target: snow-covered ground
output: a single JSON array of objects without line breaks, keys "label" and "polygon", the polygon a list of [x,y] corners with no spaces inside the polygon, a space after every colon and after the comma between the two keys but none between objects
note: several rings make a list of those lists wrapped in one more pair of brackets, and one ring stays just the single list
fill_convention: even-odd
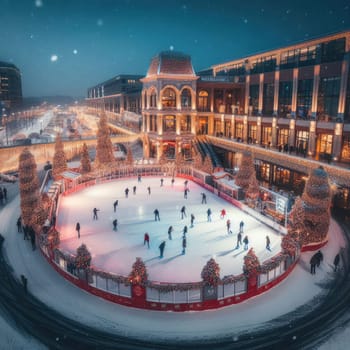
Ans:
[{"label": "snow-covered ground", "polygon": [[[28,279],[28,287],[31,293],[55,309],[69,317],[89,325],[115,333],[143,339],[194,339],[227,336],[232,336],[233,340],[243,331],[259,326],[263,323],[291,311],[308,302],[316,295],[322,292],[322,281],[333,279],[332,263],[336,253],[345,244],[339,227],[332,221],[330,229],[331,234],[329,242],[323,250],[324,260],[314,276],[309,273],[309,260],[312,253],[304,253],[295,269],[286,280],[268,292],[239,304],[217,310],[179,313],[139,310],[114,304],[89,294],[66,281],[49,266],[38,250],[32,251],[28,241],[24,241],[20,234],[15,233],[15,224],[19,211],[19,197],[3,208],[0,214],[0,231],[5,235],[4,249],[16,275],[25,274]],[[173,216],[169,213],[169,219],[165,215],[165,203],[159,204],[156,200],[158,191],[163,191],[180,206],[185,200],[175,195],[183,196],[183,180],[177,193],[175,189],[167,188],[162,189],[155,185],[151,187],[152,196],[142,192],[142,186],[137,184],[138,189],[134,199],[132,192],[126,200],[124,196],[125,183],[115,184],[115,191],[105,199],[106,193],[103,185],[88,189],[93,192],[93,197],[82,201],[76,200],[75,205],[84,206],[73,214],[68,214],[67,223],[71,236],[66,242],[82,243],[87,236],[86,229],[82,224],[82,238],[78,241],[75,230],[75,223],[78,219],[102,229],[101,234],[106,236],[102,238],[103,244],[91,244],[92,248],[109,245],[108,235],[114,234],[117,238],[128,234],[123,231],[123,221],[131,220],[129,215],[122,215],[121,211],[128,201],[130,210],[134,202],[136,208],[143,207],[143,214],[137,215],[133,220],[147,221],[147,229],[152,226],[151,239],[157,242],[161,239],[167,239],[166,229],[170,221],[178,226],[175,230],[176,236],[180,235],[183,224],[188,224],[188,218],[181,221],[179,210],[175,206]],[[224,222],[219,217],[218,208],[226,208],[236,231],[240,215],[221,198],[209,197],[207,206],[200,203],[200,189],[196,190],[191,182],[188,203],[193,200],[193,206],[187,203],[188,213],[195,211],[197,221],[194,229],[190,229],[188,234],[189,246],[186,256],[178,259],[188,259],[188,265],[177,275],[186,276],[188,270],[193,272],[191,255],[195,256],[194,242],[205,243],[206,239],[199,236],[200,232],[206,235],[217,226],[217,234],[225,243],[225,248],[220,247],[220,243],[206,245],[212,247],[220,264],[225,265],[226,256],[221,260],[219,253],[222,249],[231,250],[235,239],[227,235]],[[265,252],[263,241],[255,241],[254,228],[256,224],[253,219],[246,217],[246,231],[252,236],[252,244],[259,251]],[[147,255],[148,251],[143,245],[143,235],[146,225],[143,221],[131,235],[140,234],[135,241],[135,249]],[[113,200],[120,198],[119,215],[120,231],[111,233],[111,220],[114,216],[113,209]],[[218,209],[213,214],[213,223],[206,223],[205,209],[208,206]],[[154,222],[153,212],[154,208],[153,198],[159,207],[162,222]],[[179,244],[174,240],[174,252],[168,247],[164,259],[180,252]],[[94,223],[92,219],[92,210],[93,206],[100,207],[99,220]],[[157,249],[150,248],[151,255],[159,262]],[[151,273],[160,278],[160,269],[153,269]],[[164,219],[164,227],[159,231],[154,230],[158,225],[162,225]],[[337,344],[341,344],[343,337],[338,336]],[[228,255],[234,261],[236,260],[231,251]],[[62,201],[62,215],[65,202],[69,196]],[[23,339],[24,345],[26,338],[18,337],[17,341]],[[272,236],[276,245],[278,237]],[[84,191],[71,197],[83,195]],[[198,265],[202,267],[202,262],[207,260],[208,256]],[[131,271],[129,262],[126,270]],[[109,260],[102,256],[101,261]],[[144,201],[137,200],[139,195]],[[144,178],[145,187],[148,179]],[[211,225],[214,227],[203,230]],[[169,181],[164,181],[167,187]],[[75,217],[80,212],[81,217]],[[94,259],[98,258],[96,251]],[[197,226],[198,232],[194,231]],[[111,251],[115,249],[112,245]],[[241,263],[236,264],[241,267]]]},{"label": "snow-covered ground", "polygon": [[[202,268],[210,258],[214,257],[221,269],[221,276],[233,274],[238,275],[242,273],[243,259],[246,253],[242,245],[236,249],[240,221],[244,221],[244,230],[242,240],[246,234],[249,239],[249,247],[253,247],[261,263],[280,252],[281,235],[195,183],[189,182],[189,192],[185,200],[184,195],[184,179],[176,178],[173,187],[170,177],[164,177],[164,186],[160,186],[160,177],[144,177],[140,183],[136,178],[124,179],[97,185],[61,198],[57,223],[57,228],[61,235],[61,250],[75,254],[80,244],[85,243],[92,255],[92,264],[102,270],[126,276],[130,273],[132,265],[137,257],[141,257],[146,264],[150,280],[166,282],[193,282],[200,281]],[[182,255],[182,239],[184,226],[188,227],[186,255]],[[159,246],[162,241],[167,241],[163,259],[159,259]],[[144,244],[144,232],[150,235],[150,250]],[[153,212],[157,208],[160,213],[160,221],[155,221]],[[266,235],[271,239],[271,251],[266,249]],[[118,231],[113,231],[112,220],[118,219]],[[201,192],[207,195],[207,204],[201,204]],[[93,207],[98,208],[98,220],[93,220]],[[226,222],[230,219],[232,234],[227,233]],[[180,209],[185,206],[187,216],[181,219]],[[168,239],[168,227],[173,226],[172,240]],[[212,221],[208,223],[207,214],[208,207],[212,212]],[[81,227],[79,240],[75,227],[78,221]],[[190,219],[191,213],[195,216],[194,227],[191,227]],[[113,206],[114,200],[119,200],[115,213]],[[220,215],[222,208],[227,212],[223,219]],[[127,199],[124,192],[127,187],[130,191]],[[136,185],[136,194],[132,193]],[[152,194],[148,195],[148,186]]]}]

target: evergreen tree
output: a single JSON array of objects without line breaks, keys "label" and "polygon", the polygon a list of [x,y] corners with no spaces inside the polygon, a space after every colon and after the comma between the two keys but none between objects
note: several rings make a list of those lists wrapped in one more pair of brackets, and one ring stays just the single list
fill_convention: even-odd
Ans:
[{"label": "evergreen tree", "polygon": [[244,258],[243,272],[247,275],[255,275],[259,273],[260,265],[260,263],[252,247],[248,252],[246,256]]},{"label": "evergreen tree", "polygon": [[91,163],[88,151],[88,147],[87,146],[84,142],[81,157],[81,167],[80,165],[81,173],[84,174],[89,173],[91,170]]},{"label": "evergreen tree", "polygon": [[219,284],[220,280],[220,268],[219,266],[213,258],[211,258],[206,264],[203,268],[201,275],[203,281],[205,285],[216,286]]},{"label": "evergreen tree", "polygon": [[211,159],[209,155],[206,155],[204,159],[203,165],[202,166],[202,170],[207,173],[210,174],[214,173],[213,172],[213,165]]},{"label": "evergreen tree", "polygon": [[57,180],[61,178],[61,173],[67,170],[67,163],[65,154],[64,150],[64,146],[60,135],[58,134],[56,138],[55,147],[55,151],[53,159],[52,174],[54,179]]},{"label": "evergreen tree", "polygon": [[129,166],[132,166],[134,163],[133,155],[132,152],[131,147],[128,147],[127,150],[126,160],[126,164]]},{"label": "evergreen tree", "polygon": [[97,135],[96,157],[95,160],[95,167],[99,167],[110,166],[115,163],[115,158],[113,152],[113,146],[110,137],[110,132],[107,121],[107,118],[105,114],[101,115]]},{"label": "evergreen tree", "polygon": [[260,188],[259,183],[256,178],[255,171],[252,173],[250,178],[248,187],[246,191],[246,197],[254,201],[258,199],[260,192]]},{"label": "evergreen tree", "polygon": [[137,257],[135,263],[133,264],[131,273],[129,275],[129,280],[131,284],[138,284],[143,286],[146,284],[148,276],[145,264],[144,263],[141,258]]},{"label": "evergreen tree", "polygon": [[176,167],[181,167],[185,165],[185,162],[182,152],[177,152],[176,155],[175,159],[175,163]]},{"label": "evergreen tree", "polygon": [[77,248],[77,252],[75,260],[76,267],[79,269],[89,269],[91,262],[92,257],[85,244],[82,244],[81,246]]},{"label": "evergreen tree", "polygon": [[239,170],[235,178],[235,184],[240,187],[246,191],[247,191],[251,180],[253,175],[256,178],[255,170],[252,157],[249,153],[245,152],[242,154],[241,163]]},{"label": "evergreen tree", "polygon": [[39,181],[37,173],[37,166],[34,157],[27,147],[21,153],[19,157],[19,164],[18,168],[19,172],[19,182],[20,202],[22,222],[23,225],[32,226],[35,230],[37,225],[42,226],[45,220],[45,215],[39,191]]}]

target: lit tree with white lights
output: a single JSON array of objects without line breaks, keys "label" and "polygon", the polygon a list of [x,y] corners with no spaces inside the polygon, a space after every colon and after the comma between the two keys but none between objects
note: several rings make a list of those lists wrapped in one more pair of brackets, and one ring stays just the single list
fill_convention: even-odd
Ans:
[{"label": "lit tree with white lights", "polygon": [[[241,187],[243,190],[247,192],[250,183],[252,179],[256,178],[255,170],[252,157],[250,153],[244,152],[241,159],[241,164],[235,178],[235,183],[236,185]],[[251,177],[254,176],[254,178]]]},{"label": "lit tree with white lights", "polygon": [[91,163],[88,151],[88,147],[87,146],[84,142],[81,157],[81,167],[80,165],[81,173],[84,174],[89,173],[91,170]]},{"label": "lit tree with white lights", "polygon": [[110,137],[110,130],[108,126],[106,114],[101,114],[97,135],[97,140],[96,153],[95,164],[94,164],[96,168],[101,167],[114,165],[115,159],[113,152],[113,146]]},{"label": "lit tree with white lights", "polygon": [[60,135],[59,133],[56,138],[55,147],[55,151],[53,159],[52,172],[53,177],[56,181],[57,180],[61,178],[62,171],[63,172],[67,170],[67,163],[65,154],[64,150],[64,146]]},{"label": "lit tree with white lights", "polygon": [[204,159],[204,161],[202,167],[203,171],[209,174],[212,174],[213,172],[213,165],[211,159],[209,155],[206,155]]}]

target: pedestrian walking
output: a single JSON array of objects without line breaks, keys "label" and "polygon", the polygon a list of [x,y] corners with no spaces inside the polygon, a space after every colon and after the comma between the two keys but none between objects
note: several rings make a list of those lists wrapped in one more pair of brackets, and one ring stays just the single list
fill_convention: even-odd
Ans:
[{"label": "pedestrian walking", "polygon": [[163,184],[164,180],[162,177],[160,180],[160,186],[163,187]]},{"label": "pedestrian walking", "polygon": [[100,209],[94,208],[93,211],[93,220],[98,220],[98,216],[97,213],[99,210]]},{"label": "pedestrian walking", "polygon": [[317,258],[316,254],[312,256],[310,260],[310,270],[311,274],[316,274],[316,267],[318,259]]},{"label": "pedestrian walking", "polygon": [[229,218],[226,222],[227,232],[228,234],[232,234],[231,226],[231,222]]},{"label": "pedestrian walking", "polygon": [[171,181],[171,186],[173,187],[175,180],[173,177]]},{"label": "pedestrian walking", "polygon": [[240,249],[239,248],[242,244],[242,234],[239,232],[237,236],[237,242],[236,249]]},{"label": "pedestrian walking", "polygon": [[223,219],[225,218],[226,214],[226,210],[224,209],[222,209],[220,214],[220,218]]},{"label": "pedestrian walking", "polygon": [[185,188],[184,193],[184,199],[187,199],[188,194],[189,190],[188,188]]},{"label": "pedestrian walking", "polygon": [[187,187],[188,185],[188,181],[187,179],[184,183],[185,188],[189,188]]},{"label": "pedestrian walking", "polygon": [[137,187],[135,186],[133,186],[133,195],[136,195],[136,191]]},{"label": "pedestrian walking", "polygon": [[78,221],[76,224],[76,230],[78,235],[78,239],[80,239],[80,224]]},{"label": "pedestrian walking", "polygon": [[144,235],[144,245],[148,244],[147,245],[149,249],[150,247],[149,243],[150,239],[149,234],[146,232]]},{"label": "pedestrian walking", "polygon": [[187,243],[186,238],[186,236],[183,236],[182,241],[182,255],[185,255]]},{"label": "pedestrian walking", "polygon": [[321,251],[319,250],[315,255],[317,260],[316,265],[318,268],[323,260],[323,255]]},{"label": "pedestrian walking", "polygon": [[18,233],[22,232],[22,227],[21,216],[19,216],[16,223],[17,227],[17,229]]},{"label": "pedestrian walking", "polygon": [[155,220],[156,221],[160,221],[160,218],[159,211],[160,210],[156,209],[154,210]]},{"label": "pedestrian walking", "polygon": [[239,227],[239,232],[242,233],[243,233],[244,223],[245,222],[241,221]]},{"label": "pedestrian walking", "polygon": [[180,213],[181,211],[181,219],[184,219],[184,217],[187,217],[186,211],[186,207],[184,206],[182,207]]},{"label": "pedestrian walking", "polygon": [[140,184],[141,180],[141,175],[139,173],[138,177],[138,181]]},{"label": "pedestrian walking", "polygon": [[169,226],[168,231],[168,236],[169,240],[173,240],[172,239],[173,226]]},{"label": "pedestrian walking", "polygon": [[248,245],[249,243],[248,236],[245,236],[243,240],[244,246],[244,250],[248,250]]},{"label": "pedestrian walking", "polygon": [[149,196],[151,193],[151,188],[149,186],[147,188]]},{"label": "pedestrian walking", "polygon": [[191,227],[194,227],[194,222],[195,218],[194,214],[191,214]]},{"label": "pedestrian walking", "polygon": [[113,225],[113,230],[116,231],[117,231],[118,220],[116,219],[114,219],[112,223]]},{"label": "pedestrian walking", "polygon": [[185,238],[188,231],[188,227],[186,226],[184,226],[183,231],[183,235]]},{"label": "pedestrian walking", "polygon": [[117,199],[113,204],[114,212],[116,212],[116,207],[117,209],[118,203],[119,202]]},{"label": "pedestrian walking", "polygon": [[337,271],[340,260],[340,256],[339,253],[335,256],[334,260],[333,265],[334,263],[334,272],[335,272]]},{"label": "pedestrian walking", "polygon": [[206,195],[205,193],[201,193],[202,198],[202,202],[200,203],[204,204],[207,204]]},{"label": "pedestrian walking", "polygon": [[211,219],[211,216],[212,212],[210,208],[208,208],[207,213],[207,221],[209,222],[213,221]]},{"label": "pedestrian walking", "polygon": [[267,234],[266,239],[266,249],[270,251],[271,251],[270,244],[271,243],[270,240],[269,236]]},{"label": "pedestrian walking", "polygon": [[31,227],[29,227],[29,234],[32,247],[33,252],[36,248],[35,239],[35,232],[33,228]]},{"label": "pedestrian walking", "polygon": [[7,190],[4,186],[3,191],[3,196],[5,201],[7,201]]},{"label": "pedestrian walking", "polygon": [[128,198],[129,188],[126,188],[124,192],[125,192],[125,197]]},{"label": "pedestrian walking", "polygon": [[164,240],[159,246],[160,254],[160,258],[163,258],[164,251],[166,243]]}]

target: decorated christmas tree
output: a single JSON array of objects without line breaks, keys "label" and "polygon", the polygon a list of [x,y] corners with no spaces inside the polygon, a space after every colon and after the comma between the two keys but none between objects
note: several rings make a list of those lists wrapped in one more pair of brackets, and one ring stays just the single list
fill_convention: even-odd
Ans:
[{"label": "decorated christmas tree", "polygon": [[251,180],[255,178],[256,179],[255,169],[254,167],[253,160],[251,154],[244,152],[241,159],[241,164],[235,178],[235,184],[240,187],[247,191]]},{"label": "decorated christmas tree", "polygon": [[252,247],[248,252],[246,256],[244,258],[243,272],[247,275],[255,275],[259,273],[260,265],[260,263]]},{"label": "decorated christmas tree", "polygon": [[109,167],[115,164],[115,160],[113,150],[113,146],[110,137],[110,132],[107,121],[107,118],[105,114],[101,114],[97,135],[97,140],[96,153],[95,164],[94,164],[96,168],[101,167]]},{"label": "decorated christmas tree", "polygon": [[300,249],[301,237],[299,232],[290,229],[287,234],[282,237],[282,240],[281,245],[283,253],[288,254],[288,255],[293,257],[295,256],[298,249]]},{"label": "decorated christmas tree", "polygon": [[165,165],[167,162],[167,158],[165,152],[163,152],[159,159],[159,164],[161,165]]},{"label": "decorated christmas tree", "polygon": [[258,199],[260,192],[260,188],[259,183],[256,178],[255,171],[252,173],[250,178],[248,187],[246,191],[246,197],[249,199],[254,200],[254,201]]},{"label": "decorated christmas tree", "polygon": [[81,246],[77,248],[77,254],[75,260],[76,268],[81,269],[89,269],[91,262],[91,255],[87,248],[85,244],[82,244]]},{"label": "decorated christmas tree", "polygon": [[45,212],[43,208],[39,191],[39,182],[37,172],[37,166],[34,157],[31,153],[28,148],[25,148],[19,156],[19,164],[18,168],[19,174],[19,183],[20,201],[22,224],[25,226],[32,226],[36,231],[36,226],[42,226],[45,220]]},{"label": "decorated christmas tree", "polygon": [[220,268],[219,266],[213,258],[211,258],[206,264],[203,269],[201,273],[201,276],[203,281],[205,285],[216,286],[219,284],[220,280]]},{"label": "decorated christmas tree", "polygon": [[175,163],[176,167],[182,167],[185,163],[185,162],[182,152],[177,152],[176,154]]},{"label": "decorated christmas tree", "polygon": [[202,170],[207,173],[210,174],[214,173],[213,172],[213,165],[211,159],[209,155],[206,155],[204,159],[203,165],[202,166]]},{"label": "decorated christmas tree", "polygon": [[55,151],[53,159],[52,174],[54,179],[57,180],[61,178],[61,173],[67,170],[67,163],[65,154],[64,150],[64,146],[60,135],[59,133],[56,138],[55,147]]},{"label": "decorated christmas tree", "polygon": [[81,156],[81,167],[80,165],[81,173],[84,174],[89,173],[91,170],[91,163],[88,151],[88,148],[85,142],[83,145]]},{"label": "decorated christmas tree", "polygon": [[195,169],[202,170],[203,166],[203,162],[201,154],[198,152],[197,152],[194,157],[193,165]]},{"label": "decorated christmas tree", "polygon": [[132,271],[129,275],[129,282],[132,284],[136,284],[144,286],[146,284],[148,276],[145,264],[144,263],[141,258],[137,257],[132,267]]},{"label": "decorated christmas tree", "polygon": [[128,147],[127,150],[126,161],[126,165],[131,166],[134,164],[134,161],[132,152],[131,147]]}]

